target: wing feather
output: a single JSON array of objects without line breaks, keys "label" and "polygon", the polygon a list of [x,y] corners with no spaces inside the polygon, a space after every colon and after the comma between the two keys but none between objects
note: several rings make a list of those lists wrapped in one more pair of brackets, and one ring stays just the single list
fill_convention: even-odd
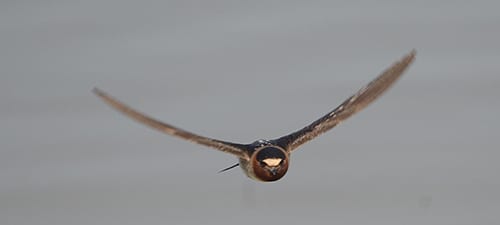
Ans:
[{"label": "wing feather", "polygon": [[155,129],[170,135],[174,136],[199,144],[214,148],[234,155],[240,158],[247,159],[248,161],[249,157],[246,148],[247,145],[232,143],[210,138],[201,136],[176,127],[166,123],[162,122],[137,111],[114,98],[102,91],[94,87],[93,92],[109,105],[120,112],[137,121]]},{"label": "wing feather", "polygon": [[331,129],[343,121],[364,108],[380,96],[393,85],[413,61],[415,57],[416,51],[412,50],[409,54],[405,55],[401,60],[395,63],[367,85],[360,89],[358,92],[347,99],[335,109],[307,126],[295,132],[277,139],[275,141],[290,152],[306,142]]}]

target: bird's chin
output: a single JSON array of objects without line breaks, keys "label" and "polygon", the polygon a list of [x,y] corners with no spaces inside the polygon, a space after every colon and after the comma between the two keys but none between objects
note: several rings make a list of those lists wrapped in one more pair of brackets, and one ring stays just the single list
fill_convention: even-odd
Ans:
[{"label": "bird's chin", "polygon": [[254,173],[256,178],[261,181],[268,182],[276,181],[280,179],[286,174],[287,170],[287,168],[254,168]]}]

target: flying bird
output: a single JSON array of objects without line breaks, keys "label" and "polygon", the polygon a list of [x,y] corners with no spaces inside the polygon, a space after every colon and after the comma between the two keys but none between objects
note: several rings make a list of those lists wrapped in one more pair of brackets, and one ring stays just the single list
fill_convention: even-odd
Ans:
[{"label": "flying bird", "polygon": [[135,120],[160,131],[192,142],[214,148],[221,151],[234,155],[239,159],[239,163],[220,171],[222,172],[235,167],[239,165],[247,176],[258,181],[269,182],[278,180],[286,174],[289,166],[291,153],[303,144],[313,139],[319,135],[331,129],[343,121],[364,108],[380,96],[393,85],[413,61],[416,53],[414,49],[412,51],[400,59],[369,83],[330,112],[301,129],[273,140],[261,139],[249,144],[234,143],[210,138],[193,133],[160,121],[137,111],[98,89],[94,87],[93,92],[112,107]]}]

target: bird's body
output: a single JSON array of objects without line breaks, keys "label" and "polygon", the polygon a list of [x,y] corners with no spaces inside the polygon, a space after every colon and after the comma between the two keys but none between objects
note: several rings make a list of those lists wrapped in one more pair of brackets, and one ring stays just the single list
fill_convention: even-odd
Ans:
[{"label": "bird's body", "polygon": [[192,133],[154,119],[127,106],[98,89],[94,88],[94,93],[100,97],[107,103],[119,111],[132,118],[140,122],[165,133],[232,154],[239,158],[239,165],[247,176],[253,179],[266,182],[279,180],[286,174],[290,161],[290,156],[291,152],[301,145],[336,126],[342,121],[348,118],[365,107],[372,102],[388,89],[402,74],[415,58],[415,52],[414,50],[390,67],[366,86],[361,89],[333,110],[304,128],[292,133],[273,140],[258,140],[250,144],[238,144],[205,137]]},{"label": "bird's body", "polygon": [[273,144],[269,141],[265,140],[259,140],[249,145],[249,151],[250,159],[248,160],[241,158],[239,160],[239,164],[242,169],[247,176],[253,179],[264,181],[274,181],[279,179],[285,175],[288,169],[289,161],[290,157],[290,153],[281,147],[277,145]]}]

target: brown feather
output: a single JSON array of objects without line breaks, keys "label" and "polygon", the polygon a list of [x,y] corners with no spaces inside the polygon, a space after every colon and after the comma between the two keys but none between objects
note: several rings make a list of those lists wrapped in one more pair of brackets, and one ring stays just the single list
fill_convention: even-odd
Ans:
[{"label": "brown feather", "polygon": [[109,105],[131,118],[137,121],[155,129],[173,136],[179,137],[186,140],[210,147],[232,154],[240,158],[249,160],[249,156],[246,150],[246,145],[239,144],[222,141],[201,136],[184,130],[162,122],[152,118],[146,115],[135,110],[121,102],[115,99],[101,90],[94,88],[93,92],[102,99]]},{"label": "brown feather", "polygon": [[415,57],[416,52],[413,50],[399,61],[395,63],[367,85],[361,89],[355,94],[350,97],[335,109],[324,116],[298,131],[282,137],[275,140],[280,146],[284,147],[287,151],[291,151],[295,149],[306,142],[331,129],[343,121],[364,108],[380,96],[393,85],[413,61]]}]

